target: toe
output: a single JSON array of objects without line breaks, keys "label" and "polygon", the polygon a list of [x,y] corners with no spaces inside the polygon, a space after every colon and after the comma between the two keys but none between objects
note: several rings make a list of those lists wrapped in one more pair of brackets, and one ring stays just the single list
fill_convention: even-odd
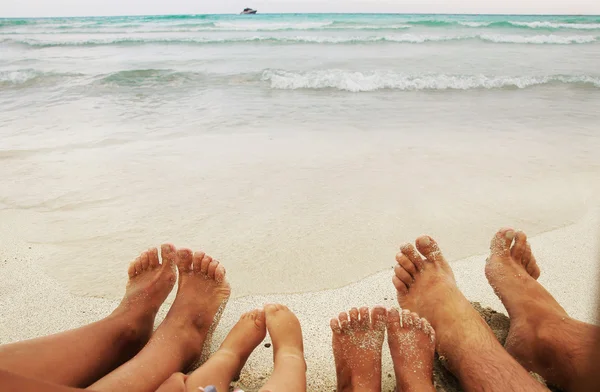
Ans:
[{"label": "toe", "polygon": [[192,251],[189,249],[181,249],[177,250],[177,265],[180,271],[184,272],[188,272],[191,271],[192,263]]},{"label": "toe", "polygon": [[427,236],[420,236],[416,241],[416,246],[420,253],[424,255],[427,261],[434,263],[440,263],[444,262],[444,258],[440,250],[438,245],[431,237]]},{"label": "toe", "polygon": [[427,333],[429,333],[429,331],[431,328],[431,326],[427,319],[423,318],[420,318],[420,321],[421,329]]},{"label": "toe", "polygon": [[203,274],[208,274],[208,268],[212,261],[212,258],[208,255],[205,254],[201,262],[201,267],[200,272]]},{"label": "toe", "polygon": [[504,257],[510,257],[510,246],[512,242],[515,237],[515,233],[514,229],[510,228],[501,228],[495,235],[492,239],[490,246],[491,254],[494,255]]},{"label": "toe", "polygon": [[147,252],[149,260],[149,264],[150,268],[155,268],[159,266],[160,265],[158,255],[158,251],[156,247],[152,248],[149,248]]},{"label": "toe", "polygon": [[393,276],[392,280],[393,284],[397,291],[399,295],[404,295],[408,293],[408,289],[407,285],[396,276]]},{"label": "toe", "polygon": [[217,269],[220,264],[219,261],[213,259],[208,268],[207,275],[210,279],[215,279],[215,274]]},{"label": "toe", "polygon": [[523,258],[523,264],[526,270],[530,276],[537,280],[540,274],[540,270],[538,266],[535,258],[532,253],[531,246],[527,242],[525,252]]},{"label": "toe", "polygon": [[266,316],[264,309],[260,308],[256,310],[255,323],[257,327],[261,327],[261,328],[265,326]]},{"label": "toe", "polygon": [[359,310],[360,319],[359,320],[359,327],[362,329],[368,329],[370,325],[371,320],[370,319],[369,311],[368,307],[361,307]]},{"label": "toe", "polygon": [[226,271],[225,267],[221,264],[220,265],[220,262],[215,271],[215,277],[214,279],[219,283],[225,281]]},{"label": "toe", "polygon": [[410,315],[413,322],[413,326],[418,329],[420,329],[422,328],[421,319],[417,313],[413,312],[412,311]]},{"label": "toe", "polygon": [[413,277],[400,265],[396,265],[394,269],[395,276],[399,279],[405,284],[407,288],[411,288],[410,287],[414,281]]},{"label": "toe", "polygon": [[521,231],[517,231],[515,235],[515,240],[510,252],[512,257],[516,262],[521,263],[527,247],[527,237],[525,233]]},{"label": "toe", "polygon": [[403,309],[400,315],[400,320],[401,318],[400,324],[402,327],[407,328],[411,326],[412,326],[412,320],[411,313],[408,309]]},{"label": "toe", "polygon": [[170,244],[164,244],[162,245],[161,246],[161,255],[162,263],[163,267],[169,267],[173,266],[176,262],[176,249],[174,245]]},{"label": "toe", "polygon": [[139,257],[137,257],[133,263],[134,264],[135,274],[138,275],[142,272],[141,262],[141,258]]},{"label": "toe", "polygon": [[399,266],[401,266],[404,270],[410,274],[413,279],[417,276],[418,271],[417,268],[413,262],[406,256],[402,253],[398,253],[396,256],[396,260]]},{"label": "toe", "polygon": [[381,331],[385,329],[386,324],[387,312],[386,308],[379,306],[375,306],[371,312],[371,322],[373,326],[373,329]]},{"label": "toe", "polygon": [[341,327],[338,319],[336,318],[332,318],[330,321],[330,327],[333,333],[341,333]]},{"label": "toe", "polygon": [[269,303],[271,304],[266,304],[264,307],[265,314],[268,315],[272,315],[278,311],[278,309],[277,304],[275,304]]},{"label": "toe", "polygon": [[349,318],[347,314],[348,313],[342,312],[338,315],[338,317],[342,333],[343,332],[348,331],[349,327]]},{"label": "toe", "polygon": [[357,308],[353,308],[349,311],[350,323],[350,328],[354,329],[355,328],[358,326],[359,320],[359,312]]},{"label": "toe", "polygon": [[401,319],[400,314],[398,310],[394,308],[391,308],[387,313],[386,323],[388,331],[392,333],[397,331],[400,327],[400,323]]},{"label": "toe", "polygon": [[142,270],[147,270],[149,267],[149,259],[148,254],[147,252],[143,252],[140,257],[141,261],[141,266]]},{"label": "toe", "polygon": [[193,257],[192,269],[196,272],[200,272],[201,270],[202,261],[205,255],[205,253],[200,251],[201,252],[194,252]]},{"label": "toe", "polygon": [[128,275],[131,279],[132,278],[136,276],[135,263],[136,262],[132,262],[129,264],[128,271]]},{"label": "toe", "polygon": [[401,246],[401,253],[409,259],[419,272],[422,270],[424,265],[424,261],[420,254],[417,251],[413,245],[409,243],[406,243]]}]

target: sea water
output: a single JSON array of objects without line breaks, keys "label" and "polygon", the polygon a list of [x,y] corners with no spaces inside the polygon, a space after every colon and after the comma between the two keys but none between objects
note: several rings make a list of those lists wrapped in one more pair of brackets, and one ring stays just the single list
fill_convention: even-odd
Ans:
[{"label": "sea water", "polygon": [[600,174],[600,16],[522,16],[286,14],[285,15],[189,15],[31,19],[0,19],[0,227],[47,254],[39,265],[77,294],[119,296],[127,263],[142,250],[164,241],[208,251],[226,264],[237,295],[315,290],[344,285],[392,265],[397,245],[425,232],[438,236],[452,259],[484,251],[496,225],[512,224],[537,233],[575,221],[596,198]]}]

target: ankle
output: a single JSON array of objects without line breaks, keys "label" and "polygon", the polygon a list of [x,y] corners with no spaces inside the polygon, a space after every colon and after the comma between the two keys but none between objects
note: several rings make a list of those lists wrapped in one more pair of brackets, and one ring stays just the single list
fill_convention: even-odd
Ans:
[{"label": "ankle", "polygon": [[428,374],[420,373],[416,374],[412,374],[405,372],[401,375],[396,375],[396,388],[398,392],[424,392],[435,391],[433,383],[433,375],[432,371]]}]

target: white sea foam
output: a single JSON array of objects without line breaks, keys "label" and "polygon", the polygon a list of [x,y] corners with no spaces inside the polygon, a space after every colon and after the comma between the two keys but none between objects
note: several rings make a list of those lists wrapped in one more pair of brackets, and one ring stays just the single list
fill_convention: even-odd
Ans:
[{"label": "white sea foam", "polygon": [[597,37],[589,35],[567,36],[557,35],[537,35],[533,36],[513,35],[501,35],[483,34],[478,37],[484,41],[499,43],[533,44],[580,44],[596,42],[597,41]]},{"label": "white sea foam", "polygon": [[458,22],[458,24],[469,27],[483,27],[488,26],[492,23],[490,22],[470,22],[466,21],[464,22]]},{"label": "white sea foam", "polygon": [[228,44],[256,42],[279,44],[366,44],[390,42],[397,43],[411,43],[418,44],[430,42],[481,40],[485,42],[515,44],[582,44],[598,42],[598,37],[591,35],[576,35],[572,36],[556,35],[513,35],[491,34],[451,35],[410,34],[391,34],[393,35],[350,36],[328,35],[302,35],[296,36],[262,35],[221,38],[213,38],[207,37],[195,38],[191,37],[169,38],[125,37],[81,40],[77,39],[65,39],[61,36],[61,40],[32,38],[10,39],[0,40],[0,44],[22,44],[34,47],[72,46],[121,45],[167,44]]},{"label": "white sea foam", "polygon": [[319,89],[330,88],[354,92],[363,92],[384,89],[409,90],[445,90],[494,89],[511,87],[520,89],[554,82],[569,84],[587,84],[600,88],[600,78],[588,76],[496,76],[474,75],[451,75],[441,74],[414,76],[387,71],[378,71],[363,73],[336,69],[305,72],[292,72],[280,70],[267,70],[263,72],[262,80],[270,83],[271,88],[278,89]]},{"label": "white sea foam", "polygon": [[507,23],[509,23],[515,26],[534,28],[545,28],[558,29],[563,28],[568,29],[572,29],[591,30],[600,29],[600,23],[560,23],[545,21],[522,22],[510,21]]}]

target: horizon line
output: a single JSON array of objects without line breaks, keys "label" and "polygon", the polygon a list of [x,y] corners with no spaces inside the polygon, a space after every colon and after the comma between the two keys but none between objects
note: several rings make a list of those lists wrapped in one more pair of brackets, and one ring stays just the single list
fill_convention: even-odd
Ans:
[{"label": "horizon line", "polygon": [[[387,12],[274,12],[272,13],[265,12],[247,16],[252,17],[263,15],[421,15],[444,16],[540,16],[538,17],[549,16],[582,17],[591,17],[595,16],[600,17],[600,14],[540,14],[496,13],[425,13],[421,12],[409,13]],[[164,14],[131,14],[109,15],[85,15],[63,16],[16,16],[8,17],[0,16],[0,19],[41,19],[64,18],[99,18],[122,17],[142,17],[165,16],[237,16],[242,14],[236,13],[168,13]]]}]

